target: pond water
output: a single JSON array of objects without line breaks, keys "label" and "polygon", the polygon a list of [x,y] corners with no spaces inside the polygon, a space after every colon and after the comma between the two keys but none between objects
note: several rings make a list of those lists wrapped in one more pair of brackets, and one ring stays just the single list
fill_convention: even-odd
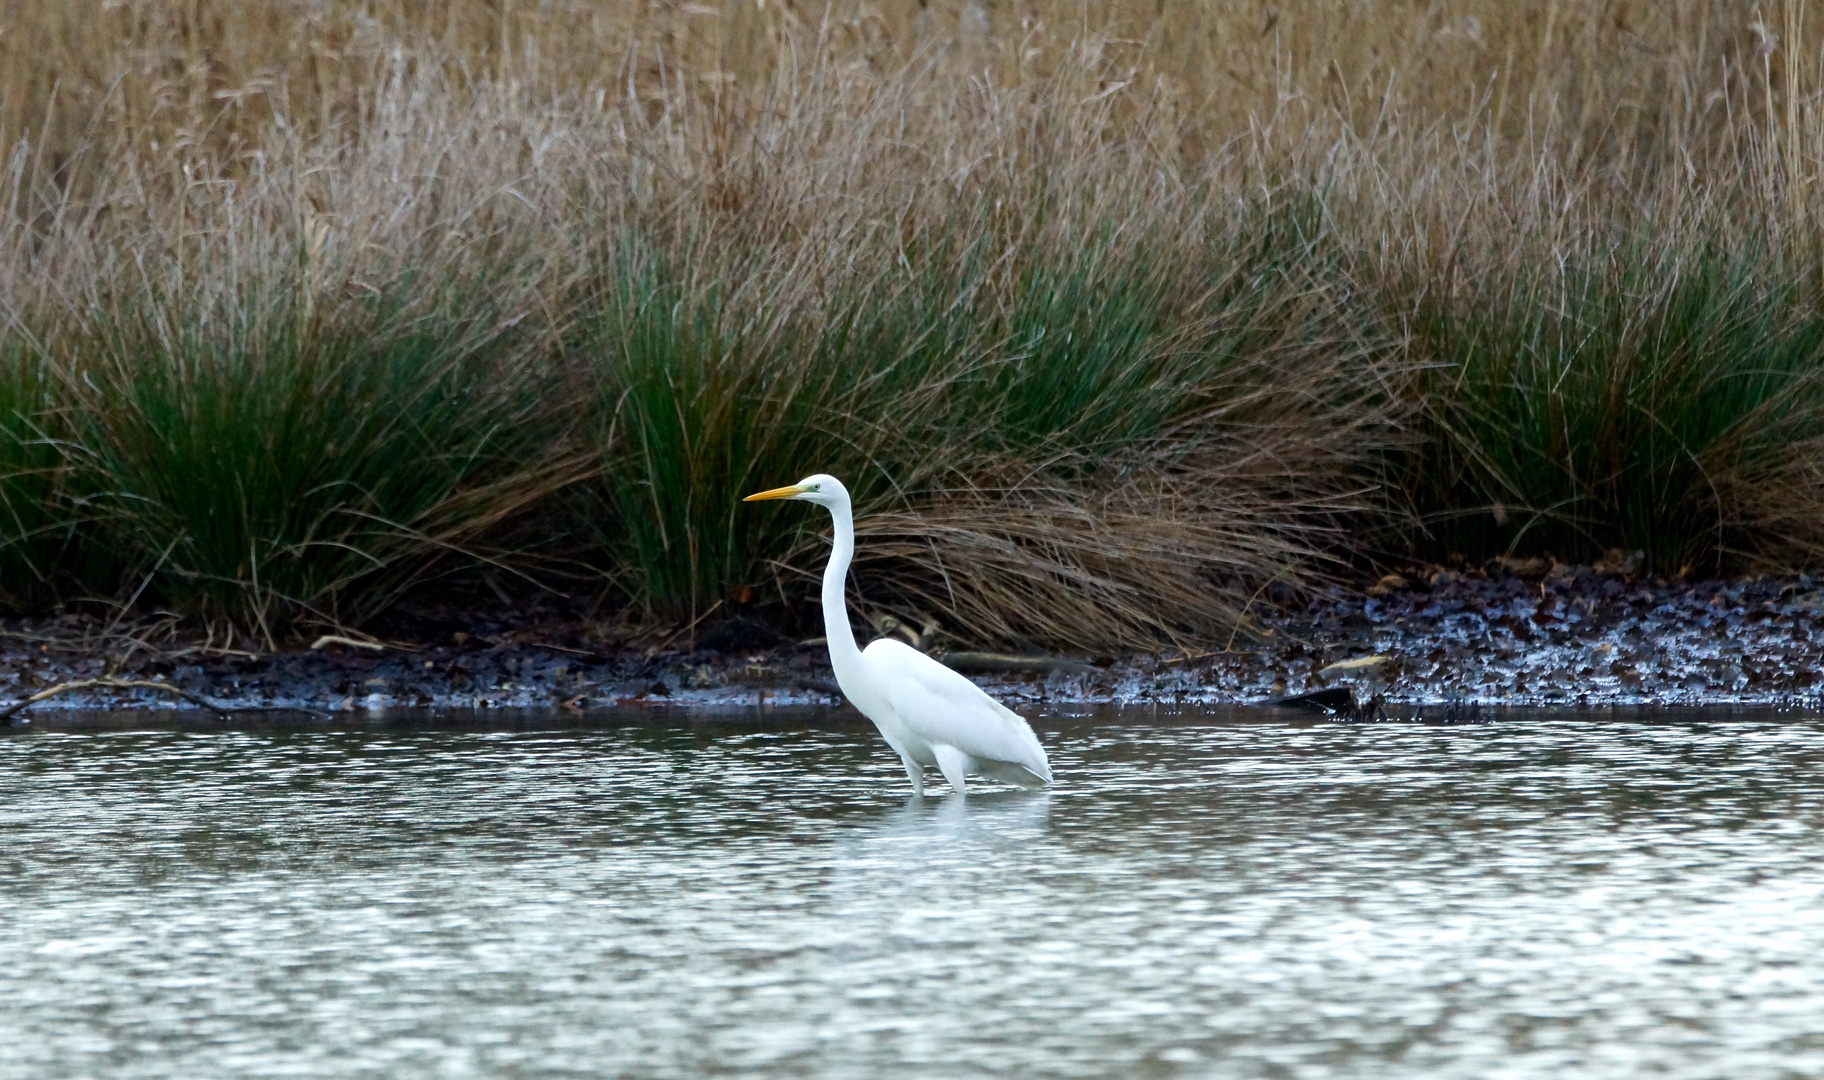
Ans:
[{"label": "pond water", "polygon": [[834,713],[768,713],[714,720],[638,716],[404,720],[228,730],[140,716],[40,722],[0,743],[0,1077],[970,1077],[1788,1077],[1824,1075],[1824,719],[1794,712],[1508,713],[1471,726],[1305,723],[1283,714],[1232,711],[1045,714],[1035,722],[1061,782],[1045,794],[997,790],[913,800],[900,766],[869,727]]}]

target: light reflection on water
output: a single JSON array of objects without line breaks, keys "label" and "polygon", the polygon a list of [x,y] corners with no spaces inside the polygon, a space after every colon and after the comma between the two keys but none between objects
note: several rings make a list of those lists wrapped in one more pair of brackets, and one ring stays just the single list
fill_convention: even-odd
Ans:
[{"label": "light reflection on water", "polygon": [[1512,715],[1471,727],[1306,725],[1224,711],[1205,716],[1099,713],[1037,724],[1061,781],[1052,791],[911,800],[899,765],[866,726],[788,715],[762,726],[678,723],[267,729],[43,730],[0,739],[0,1076],[932,1076],[1824,1076],[1823,721],[1802,715]]}]

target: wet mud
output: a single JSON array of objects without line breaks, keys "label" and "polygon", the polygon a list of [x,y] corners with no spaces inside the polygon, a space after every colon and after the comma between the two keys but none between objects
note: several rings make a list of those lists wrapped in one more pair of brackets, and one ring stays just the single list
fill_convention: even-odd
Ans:
[{"label": "wet mud", "polygon": [[[1252,624],[1232,640],[1165,654],[997,664],[992,657],[964,653],[978,681],[1011,702],[1202,703],[1273,700],[1316,693],[1312,709],[1366,717],[1407,704],[1469,709],[1486,705],[1811,704],[1824,694],[1824,589],[1805,576],[1696,581],[1651,580],[1613,569],[1508,561],[1464,572],[1431,568],[1300,601],[1256,608]],[[10,707],[81,680],[92,685],[53,695],[9,715],[14,724],[59,708],[175,707],[305,714],[419,708],[555,707],[569,709],[818,703],[838,701],[822,641],[787,641],[765,626],[736,618],[651,642],[614,641],[587,620],[535,613],[487,618],[444,615],[413,641],[333,639],[274,653],[202,643],[153,645],[82,615],[0,624],[0,700]]]}]

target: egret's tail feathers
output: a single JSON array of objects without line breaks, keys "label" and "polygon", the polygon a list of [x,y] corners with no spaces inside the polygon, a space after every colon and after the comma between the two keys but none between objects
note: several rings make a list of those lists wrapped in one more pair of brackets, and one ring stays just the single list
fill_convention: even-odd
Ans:
[{"label": "egret's tail feathers", "polygon": [[1050,770],[1047,766],[1042,773],[1035,772],[1026,765],[977,758],[976,763],[978,771],[992,779],[1022,788],[1033,789],[1042,788],[1051,782]]}]

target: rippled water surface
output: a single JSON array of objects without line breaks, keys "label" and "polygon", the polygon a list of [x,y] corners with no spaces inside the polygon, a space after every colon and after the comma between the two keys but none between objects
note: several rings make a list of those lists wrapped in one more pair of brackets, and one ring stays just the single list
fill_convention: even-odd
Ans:
[{"label": "rippled water surface", "polygon": [[1474,726],[1296,724],[1281,715],[1126,713],[1041,717],[1037,724],[1061,781],[1047,794],[1000,791],[912,800],[902,770],[871,730],[826,713],[724,722],[520,722],[513,730],[445,723],[238,731],[54,726],[0,737],[0,1069],[5,1077],[421,1076],[1219,1077],[1824,1076],[1824,720],[1794,714],[1511,714]]}]

